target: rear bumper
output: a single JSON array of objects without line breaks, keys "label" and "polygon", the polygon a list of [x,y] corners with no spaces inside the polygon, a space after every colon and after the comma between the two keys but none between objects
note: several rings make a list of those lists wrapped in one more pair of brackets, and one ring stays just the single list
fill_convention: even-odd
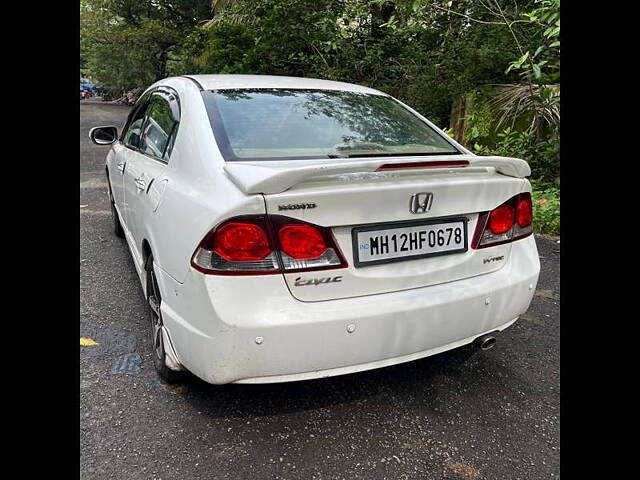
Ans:
[{"label": "rear bumper", "polygon": [[290,295],[281,276],[266,276],[263,282],[242,282],[243,278],[206,276],[192,270],[184,284],[178,284],[162,271],[159,277],[165,294],[162,307],[164,321],[181,364],[209,383],[268,383],[311,379],[356,372],[410,361],[461,346],[488,332],[507,328],[528,308],[534,293],[540,268],[534,237],[514,242],[509,260],[503,268],[491,273],[455,282],[379,295],[310,303],[300,302]]},{"label": "rear bumper", "polygon": [[481,333],[473,335],[467,338],[453,342],[427,350],[414,353],[361,364],[294,374],[276,375],[261,377],[244,378],[233,383],[249,384],[272,383],[297,381],[324,378],[334,376],[364,371],[394,365],[419,359],[463,346],[470,343],[481,334],[504,330],[515,322],[517,318],[502,325]]}]

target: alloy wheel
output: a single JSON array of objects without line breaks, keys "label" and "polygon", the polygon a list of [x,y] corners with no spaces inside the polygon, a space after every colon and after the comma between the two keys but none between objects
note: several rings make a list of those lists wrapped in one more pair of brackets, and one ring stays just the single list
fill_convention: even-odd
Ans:
[{"label": "alloy wheel", "polygon": [[149,271],[149,278],[148,301],[151,311],[150,318],[151,316],[152,344],[156,359],[164,363],[164,348],[162,330],[162,319],[160,309],[161,298],[154,270],[152,267]]}]

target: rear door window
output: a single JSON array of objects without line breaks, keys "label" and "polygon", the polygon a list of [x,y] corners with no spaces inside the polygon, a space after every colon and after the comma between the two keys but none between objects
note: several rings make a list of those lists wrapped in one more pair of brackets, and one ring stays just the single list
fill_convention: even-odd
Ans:
[{"label": "rear door window", "polygon": [[122,139],[125,145],[131,148],[138,148],[139,139],[141,134],[141,130],[145,115],[148,105],[147,99],[143,99],[143,101],[133,109],[125,127]]},{"label": "rear door window", "polygon": [[160,95],[154,95],[151,99],[144,124],[142,128],[139,150],[143,153],[164,162],[168,161],[173,143],[173,139],[177,131],[178,122],[174,120],[168,101]]}]

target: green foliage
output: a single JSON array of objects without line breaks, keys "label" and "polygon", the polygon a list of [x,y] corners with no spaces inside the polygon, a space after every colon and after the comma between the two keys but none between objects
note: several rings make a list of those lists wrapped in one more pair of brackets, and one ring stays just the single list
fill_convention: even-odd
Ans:
[{"label": "green foliage", "polygon": [[240,25],[225,24],[213,29],[198,26],[186,39],[180,49],[180,60],[175,65],[173,74],[178,75],[182,74],[217,73],[229,74],[234,73],[246,73],[244,66],[247,51],[254,45],[254,39],[246,26]]},{"label": "green foliage", "polygon": [[181,44],[197,23],[208,18],[210,14],[210,2],[203,0],[158,0],[143,2],[136,0],[80,0],[80,17],[81,61],[93,78],[110,90],[120,93],[138,87],[144,87],[168,75],[171,53]]},{"label": "green foliage", "polygon": [[[448,125],[453,96],[468,91],[483,83],[504,82],[506,65],[519,52],[508,30],[488,23],[469,22],[459,15],[474,15],[489,22],[492,17],[480,3],[469,0],[460,0],[452,7],[445,7],[449,2],[420,0],[243,0],[218,2],[212,20],[201,27],[197,27],[175,51],[182,59],[175,63],[173,73],[245,73],[308,76],[358,83],[378,88],[410,104],[440,126]],[[514,2],[501,0],[505,11],[514,12]],[[452,8],[457,13],[447,13],[446,8]],[[534,4],[530,0],[522,5]]]},{"label": "green foliage", "polygon": [[[135,86],[144,87],[161,76],[191,73],[253,73],[320,77],[368,85],[385,91],[410,104],[441,127],[448,124],[453,97],[487,83],[503,83],[506,79],[504,71],[519,51],[508,29],[498,25],[493,13],[481,1],[461,0],[452,3],[442,0],[250,0],[199,1],[195,0],[141,2],[137,0],[81,0],[81,47],[82,57],[95,79],[116,89],[129,89]],[[517,18],[519,10],[535,8],[534,0],[523,0],[518,7],[512,0],[491,0],[488,4],[499,3],[506,15]],[[519,39],[525,47],[533,49],[535,44]]]},{"label": "green foliage", "polygon": [[442,130],[444,131],[444,133],[448,135],[451,138],[455,138],[454,135],[453,129],[451,128],[446,128]]},{"label": "green foliage", "polygon": [[[468,112],[464,142],[478,153],[520,157],[530,162],[533,180],[550,187],[559,185],[560,0],[395,0],[155,0],[81,0],[81,66],[97,81],[117,92],[146,86],[164,76],[200,73],[246,73],[316,77],[367,85],[389,93],[415,108],[439,126],[449,126],[452,102],[459,95],[473,94],[473,107]],[[502,96],[490,101],[483,85],[503,85]]]},{"label": "green foliage", "polygon": [[534,9],[521,15],[533,26],[536,33],[537,47],[533,53],[529,50],[525,52],[516,60],[511,62],[506,70],[508,74],[511,70],[519,71],[524,79],[528,82],[540,84],[550,84],[559,83],[560,77],[560,0],[536,0]]},{"label": "green foliage", "polygon": [[493,128],[496,122],[495,117],[486,99],[483,95],[479,94],[477,91],[468,95],[468,101],[473,107],[465,118],[468,123],[468,127],[465,132],[465,136],[464,140],[467,145],[474,145],[478,144],[480,148],[479,142],[487,143],[490,139],[493,133]]},{"label": "green foliage", "polygon": [[560,192],[559,188],[542,184],[538,182],[532,181],[533,192],[532,196],[533,204],[533,222],[535,231],[546,234],[555,235],[560,235]]},{"label": "green foliage", "polygon": [[473,150],[480,155],[494,155],[521,158],[528,162],[532,171],[532,179],[551,185],[559,186],[560,148],[559,132],[553,130],[547,135],[539,138],[534,132],[507,127],[497,133],[495,144],[491,147],[481,143],[482,139],[473,144]]},{"label": "green foliage", "polygon": [[495,143],[490,147],[480,142],[486,141],[488,137],[476,138],[477,142],[473,144],[473,150],[479,155],[494,155],[521,158],[528,162],[532,171],[531,182],[533,187],[534,227],[536,232],[548,234],[559,235],[560,231],[559,149],[560,147],[559,130],[551,128],[547,135],[538,138],[535,132],[524,129],[515,129],[507,127],[497,132]]},{"label": "green foliage", "polygon": [[510,62],[506,72],[518,72],[523,83],[495,87],[495,93],[485,89],[480,96],[476,94],[471,111],[466,115],[467,125],[465,140],[478,154],[510,156],[525,159],[531,166],[533,180],[554,188],[559,186],[560,168],[560,86],[553,83],[560,80],[559,37],[559,0],[535,0],[533,9],[522,15],[529,37],[539,44],[537,48],[524,51],[516,60]]}]

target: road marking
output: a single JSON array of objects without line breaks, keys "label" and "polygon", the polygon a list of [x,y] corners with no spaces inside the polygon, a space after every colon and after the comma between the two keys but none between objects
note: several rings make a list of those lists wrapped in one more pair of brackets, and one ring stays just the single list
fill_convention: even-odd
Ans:
[{"label": "road marking", "polygon": [[96,342],[92,339],[87,337],[80,337],[80,346],[96,346],[100,344]]},{"label": "road marking", "polygon": [[120,357],[116,362],[111,369],[110,373],[115,375],[122,374],[138,374],[141,370],[141,364],[142,360],[139,354],[135,353],[130,353]]}]

